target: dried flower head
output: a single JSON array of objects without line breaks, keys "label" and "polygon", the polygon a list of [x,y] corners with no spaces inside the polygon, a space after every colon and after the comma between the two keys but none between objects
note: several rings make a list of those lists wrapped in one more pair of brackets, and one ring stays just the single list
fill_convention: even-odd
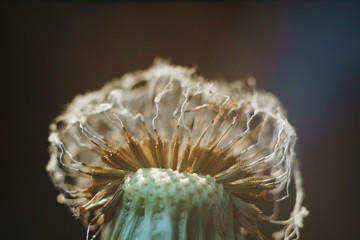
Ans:
[{"label": "dried flower head", "polygon": [[[51,132],[49,137],[51,156],[47,169],[54,183],[60,190],[58,201],[67,205],[74,214],[83,221],[94,238],[98,235],[103,239],[241,239],[249,237],[260,239],[264,237],[258,226],[259,222],[284,226],[272,236],[277,239],[287,239],[299,235],[299,229],[302,225],[302,219],[308,212],[302,205],[303,195],[300,175],[294,152],[296,133],[285,117],[283,109],[275,96],[255,89],[253,78],[246,83],[238,81],[232,83],[206,82],[191,69],[171,65],[158,59],[150,69],[125,76],[106,85],[100,90],[77,96],[61,115],[51,124]],[[295,181],[296,198],[293,210],[287,220],[277,220],[280,203],[288,197],[291,178]]]}]

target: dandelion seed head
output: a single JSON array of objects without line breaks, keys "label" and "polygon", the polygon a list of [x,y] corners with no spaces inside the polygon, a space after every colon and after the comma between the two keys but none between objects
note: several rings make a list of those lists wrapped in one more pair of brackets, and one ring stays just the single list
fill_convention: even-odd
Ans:
[{"label": "dandelion seed head", "polygon": [[[277,239],[288,239],[299,236],[299,231],[308,212],[302,205],[304,195],[298,161],[295,154],[296,132],[286,118],[286,114],[278,99],[272,94],[256,89],[254,79],[229,83],[208,82],[196,73],[195,69],[171,65],[164,60],[158,60],[147,70],[128,74],[105,85],[102,89],[77,96],[54,121],[50,127],[50,160],[46,168],[54,184],[60,191],[58,201],[66,205],[88,228],[88,239],[91,233],[104,239],[226,239],[263,238],[263,234],[257,223],[263,222],[277,226],[279,230],[272,235]],[[288,199],[291,180],[294,184],[296,199],[288,219],[279,219],[278,208]],[[266,215],[264,209],[269,205],[274,209],[272,213]]]}]

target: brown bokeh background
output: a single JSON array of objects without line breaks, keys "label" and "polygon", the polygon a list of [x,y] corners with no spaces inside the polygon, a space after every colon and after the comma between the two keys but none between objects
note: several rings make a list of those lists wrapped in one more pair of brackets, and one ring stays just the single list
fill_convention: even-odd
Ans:
[{"label": "brown bokeh background", "polygon": [[44,4],[1,4],[1,45],[3,61],[2,68],[2,117],[3,123],[1,169],[4,222],[1,239],[85,239],[85,231],[66,208],[56,202],[57,191],[52,185],[45,171],[48,159],[47,146],[48,125],[76,94],[100,88],[104,83],[127,72],[147,68],[157,56],[168,58],[175,64],[194,66],[208,79],[225,79],[229,81],[255,76],[258,87],[276,94],[288,110],[288,118],[298,131],[298,155],[301,160],[306,192],[305,204],[311,212],[305,220],[300,239],[356,239],[359,222],[359,154],[360,69],[360,5],[356,3],[320,2],[283,2],[231,2],[225,3],[209,2],[130,3]]}]

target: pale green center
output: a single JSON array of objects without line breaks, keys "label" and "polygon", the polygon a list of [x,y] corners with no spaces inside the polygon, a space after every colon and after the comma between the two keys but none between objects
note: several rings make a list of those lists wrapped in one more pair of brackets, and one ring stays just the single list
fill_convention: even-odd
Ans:
[{"label": "pale green center", "polygon": [[227,209],[230,205],[230,196],[224,189],[222,185],[217,183],[213,177],[175,171],[170,169],[152,168],[143,168],[126,176],[123,187],[124,193],[122,206],[117,214],[117,216],[107,227],[105,239],[196,239],[218,239],[214,226],[210,225],[205,228],[209,223],[214,224],[211,220],[214,209]]},{"label": "pale green center", "polygon": [[133,201],[142,201],[145,205],[149,205],[162,203],[174,205],[181,203],[183,210],[189,210],[194,207],[201,208],[209,208],[214,205],[220,205],[226,202],[227,198],[222,185],[216,183],[214,177],[199,175],[195,173],[191,174],[183,172],[174,171],[170,169],[152,168],[142,168],[136,172],[127,176],[124,185],[125,199]]}]

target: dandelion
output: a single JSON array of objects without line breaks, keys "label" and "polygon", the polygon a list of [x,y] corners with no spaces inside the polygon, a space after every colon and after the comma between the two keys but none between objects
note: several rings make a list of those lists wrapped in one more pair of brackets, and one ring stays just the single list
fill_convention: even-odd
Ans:
[{"label": "dandelion", "polygon": [[[227,83],[207,82],[192,69],[173,65],[158,59],[148,70],[126,75],[107,84],[100,90],[77,96],[55,120],[50,126],[51,132],[49,137],[51,155],[47,169],[55,185],[60,191],[58,201],[66,205],[87,227],[87,238],[118,239],[263,239],[264,235],[260,229],[259,223],[279,226],[273,237],[277,239],[287,239],[298,237],[303,217],[307,215],[307,210],[302,206],[303,194],[300,174],[294,152],[296,137],[294,129],[287,121],[280,103],[274,95],[256,89],[253,81]],[[279,220],[279,207],[288,196],[293,184],[296,192],[294,207],[287,220]]]}]

